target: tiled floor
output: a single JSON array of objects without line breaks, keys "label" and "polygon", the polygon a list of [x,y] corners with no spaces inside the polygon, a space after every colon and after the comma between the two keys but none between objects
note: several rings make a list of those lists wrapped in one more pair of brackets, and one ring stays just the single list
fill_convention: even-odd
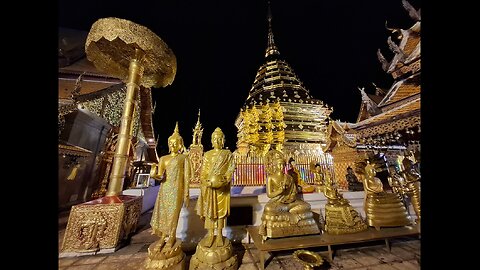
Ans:
[{"label": "tiled floor", "polygon": [[[391,270],[401,270],[420,269],[420,240],[417,238],[403,238],[399,239],[391,240],[391,252],[389,252],[383,242],[377,242],[340,246],[335,248],[334,259],[331,263],[326,260],[327,256],[326,249],[312,249],[320,254],[325,260],[325,264],[317,269],[352,269]],[[120,269],[124,270],[137,269],[144,269],[143,265],[147,257],[147,249],[149,244],[155,241],[155,236],[151,236],[148,224],[150,217],[148,214],[142,216],[139,225],[139,229],[137,234],[133,236],[130,244],[120,249],[115,253],[67,258],[59,258],[59,269],[64,270],[111,270]],[[259,252],[253,244],[234,245],[234,251],[237,255],[240,270],[254,270],[259,269]],[[293,259],[291,252],[276,253],[265,269],[268,270],[279,269],[283,270],[298,269],[303,269],[302,265]],[[59,246],[63,239],[64,229],[59,230]],[[187,253],[187,266],[190,259],[193,252]]]}]

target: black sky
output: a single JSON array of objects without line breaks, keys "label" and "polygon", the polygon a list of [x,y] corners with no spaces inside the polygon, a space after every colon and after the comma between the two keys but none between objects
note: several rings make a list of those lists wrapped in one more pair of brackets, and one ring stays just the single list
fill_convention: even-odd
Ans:
[{"label": "black sky", "polygon": [[[226,146],[235,150],[236,134],[235,119],[248,94],[258,68],[264,61],[264,54],[267,42],[267,3],[261,0],[229,1],[127,1],[96,1],[86,0],[81,2],[75,1],[59,1],[59,26],[88,31],[97,18],[116,17],[130,20],[145,26],[162,38],[175,53],[177,60],[177,75],[172,85],[162,89],[153,89],[153,96],[157,103],[154,119],[154,127],[159,135],[159,153],[166,154],[166,138],[171,135],[176,121],[179,121],[180,132],[187,146],[191,143],[192,129],[196,121],[198,108],[202,110],[201,121],[204,127],[203,145],[210,150],[210,136],[217,125],[226,133]],[[409,28],[413,23],[399,0],[338,1],[304,0],[287,1],[271,0],[271,6],[273,19],[272,23],[275,41],[281,55],[290,65],[313,97],[322,100],[334,109],[332,118],[355,123],[361,99],[357,86],[366,87],[367,94],[375,92],[371,82],[375,82],[379,87],[386,88],[391,87],[392,79],[383,72],[375,53],[379,47],[386,56],[390,56],[387,41],[389,34],[384,25],[387,19],[389,27]],[[421,0],[409,0],[417,10],[421,5]]]}]

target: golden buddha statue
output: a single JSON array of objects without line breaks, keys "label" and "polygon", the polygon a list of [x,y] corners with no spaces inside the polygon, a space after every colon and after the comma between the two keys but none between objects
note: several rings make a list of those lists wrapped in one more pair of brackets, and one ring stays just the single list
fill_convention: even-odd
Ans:
[{"label": "golden buddha statue", "polygon": [[222,230],[226,225],[226,220],[230,213],[230,189],[232,176],[235,169],[234,158],[232,152],[223,148],[225,139],[224,134],[218,126],[212,134],[211,141],[214,149],[206,152],[203,158],[200,177],[201,187],[201,192],[197,202],[196,209],[197,213],[205,223],[205,227],[208,231],[206,236],[201,240],[190,262],[190,269],[236,269],[237,265],[236,255],[233,255],[233,248],[231,242],[222,235]]},{"label": "golden buddha statue", "polygon": [[409,225],[410,223],[406,209],[399,194],[392,193],[388,193],[383,190],[383,186],[381,180],[376,177],[376,167],[368,160],[357,164],[359,170],[357,172],[362,175],[365,195],[364,207],[368,225],[374,227],[378,230],[382,227],[392,227]]},{"label": "golden buddha statue", "polygon": [[174,132],[168,139],[169,154],[164,156],[160,157],[158,164],[153,164],[149,175],[153,178],[161,180],[161,184],[154,207],[151,222],[152,234],[157,235],[160,239],[149,246],[148,253],[149,254],[145,267],[152,269],[161,269],[170,267],[177,264],[183,260],[185,255],[181,249],[181,241],[176,238],[176,233],[178,222],[180,212],[183,204],[188,207],[189,199],[189,182],[191,171],[191,166],[186,154],[180,153],[184,148],[183,140],[179,133],[177,122]]},{"label": "golden buddha statue", "polygon": [[409,197],[412,204],[417,217],[417,223],[421,220],[420,194],[420,184],[421,176],[419,171],[416,165],[415,160],[412,153],[412,156],[403,159],[402,164],[403,169],[401,173],[405,181],[405,194]]},{"label": "golden buddha statue", "polygon": [[338,234],[353,233],[365,230],[367,229],[367,225],[355,209],[351,206],[349,201],[343,198],[343,195],[339,193],[333,182],[329,170],[325,174],[325,184],[323,190],[323,192],[328,201],[325,207],[325,231],[330,234]]},{"label": "golden buddha statue", "polygon": [[310,165],[310,170],[314,175],[314,179],[316,187],[317,192],[324,192],[325,184],[324,177],[324,173],[320,163],[318,163],[312,162]]},{"label": "golden buddha statue", "polygon": [[273,238],[320,233],[318,226],[313,218],[313,214],[311,211],[311,206],[297,197],[297,186],[293,179],[290,175],[284,173],[285,161],[283,154],[276,150],[270,150],[265,157],[265,167],[267,174],[267,183],[266,187],[267,195],[270,199],[265,206],[262,216],[262,222],[259,229],[259,234],[263,236],[263,240],[269,238]]}]

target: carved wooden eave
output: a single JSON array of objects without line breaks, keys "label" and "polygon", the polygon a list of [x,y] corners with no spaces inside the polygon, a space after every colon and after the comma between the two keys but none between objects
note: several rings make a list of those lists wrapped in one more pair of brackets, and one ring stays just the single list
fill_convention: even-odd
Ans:
[{"label": "carved wooden eave", "polygon": [[420,95],[418,95],[407,102],[380,114],[364,120],[358,123],[352,125],[352,127],[357,133],[357,138],[362,138],[397,131],[402,129],[415,127],[420,124]]},{"label": "carved wooden eave", "polygon": [[147,151],[146,161],[158,163],[157,157],[157,153],[156,148],[157,144],[153,127],[153,107],[152,100],[151,89],[142,87],[140,89],[140,109],[141,107],[140,115],[140,119],[142,131],[144,137],[148,146]]},{"label": "carved wooden eave", "polygon": [[58,146],[59,155],[64,155],[80,157],[87,157],[91,155],[92,153],[91,151],[78,146],[63,144],[65,143],[59,143]]},{"label": "carved wooden eave", "polygon": [[364,89],[359,88],[360,91],[362,96],[362,101],[357,119],[357,123],[363,120],[371,117],[377,114],[381,113],[381,110],[379,109],[377,104],[382,100],[383,96],[374,95],[365,93]]},{"label": "carved wooden eave", "polygon": [[58,78],[58,94],[59,98],[69,98],[73,89],[75,88],[79,75],[83,74],[81,80],[81,85],[79,94],[86,94],[91,93],[107,88],[107,87],[121,83],[122,81],[116,78],[110,77],[97,71],[93,65],[85,58],[83,58],[69,66],[59,69]]},{"label": "carved wooden eave", "polygon": [[[392,74],[393,78],[397,78],[406,73],[407,72],[398,72],[403,66],[407,66],[420,59],[421,49],[420,22],[416,22],[412,27],[406,30],[401,30],[402,38],[399,43],[398,48],[394,48],[399,51],[397,52],[394,51],[395,54],[391,62],[388,64],[387,73]],[[396,46],[394,42],[389,38],[389,47],[391,48]]]},{"label": "carved wooden eave", "polygon": [[420,76],[420,72],[410,76],[404,79],[395,82],[389,90],[386,96],[379,102],[378,106],[381,107],[382,111],[387,111],[384,107],[388,105],[409,97],[421,93]]},{"label": "carved wooden eave", "polygon": [[338,144],[338,146],[345,145],[352,148],[356,147],[356,141],[353,135],[353,139],[347,137],[348,132],[336,121],[330,121],[330,125],[329,123],[326,134],[327,141],[325,145],[321,147],[324,152],[331,152]]}]

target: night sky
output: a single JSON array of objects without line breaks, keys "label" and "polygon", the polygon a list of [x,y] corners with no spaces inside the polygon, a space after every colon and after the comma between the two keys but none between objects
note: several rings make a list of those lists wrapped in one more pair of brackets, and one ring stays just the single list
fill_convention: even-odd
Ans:
[{"label": "night sky", "polygon": [[[262,0],[228,1],[130,1],[123,3],[119,1],[96,1],[86,0],[81,2],[75,1],[59,1],[59,26],[87,31],[98,18],[113,17],[127,19],[147,27],[164,40],[173,51],[177,59],[177,73],[173,84],[163,89],[151,89],[156,103],[153,125],[159,136],[159,154],[165,154],[167,150],[167,139],[173,131],[175,120],[179,122],[180,132],[188,148],[192,139],[192,130],[197,119],[197,111],[201,108],[201,121],[204,127],[202,142],[206,150],[211,149],[210,136],[216,126],[220,127],[226,135],[226,146],[235,150],[237,128],[233,124],[247,96],[257,70],[264,61],[264,55],[267,43],[267,2]],[[390,88],[392,79],[383,72],[375,52],[380,48],[388,61],[392,58],[386,42],[390,32],[384,27],[387,19],[389,27],[408,28],[414,24],[402,6],[402,0],[337,1],[303,0],[287,1],[271,0],[272,24],[275,41],[282,58],[288,62],[313,97],[322,100],[334,109],[332,118],[355,123],[362,98],[357,87],[365,87],[367,93],[374,93],[373,82],[382,88]],[[421,5],[421,0],[409,0],[417,10]]]}]

